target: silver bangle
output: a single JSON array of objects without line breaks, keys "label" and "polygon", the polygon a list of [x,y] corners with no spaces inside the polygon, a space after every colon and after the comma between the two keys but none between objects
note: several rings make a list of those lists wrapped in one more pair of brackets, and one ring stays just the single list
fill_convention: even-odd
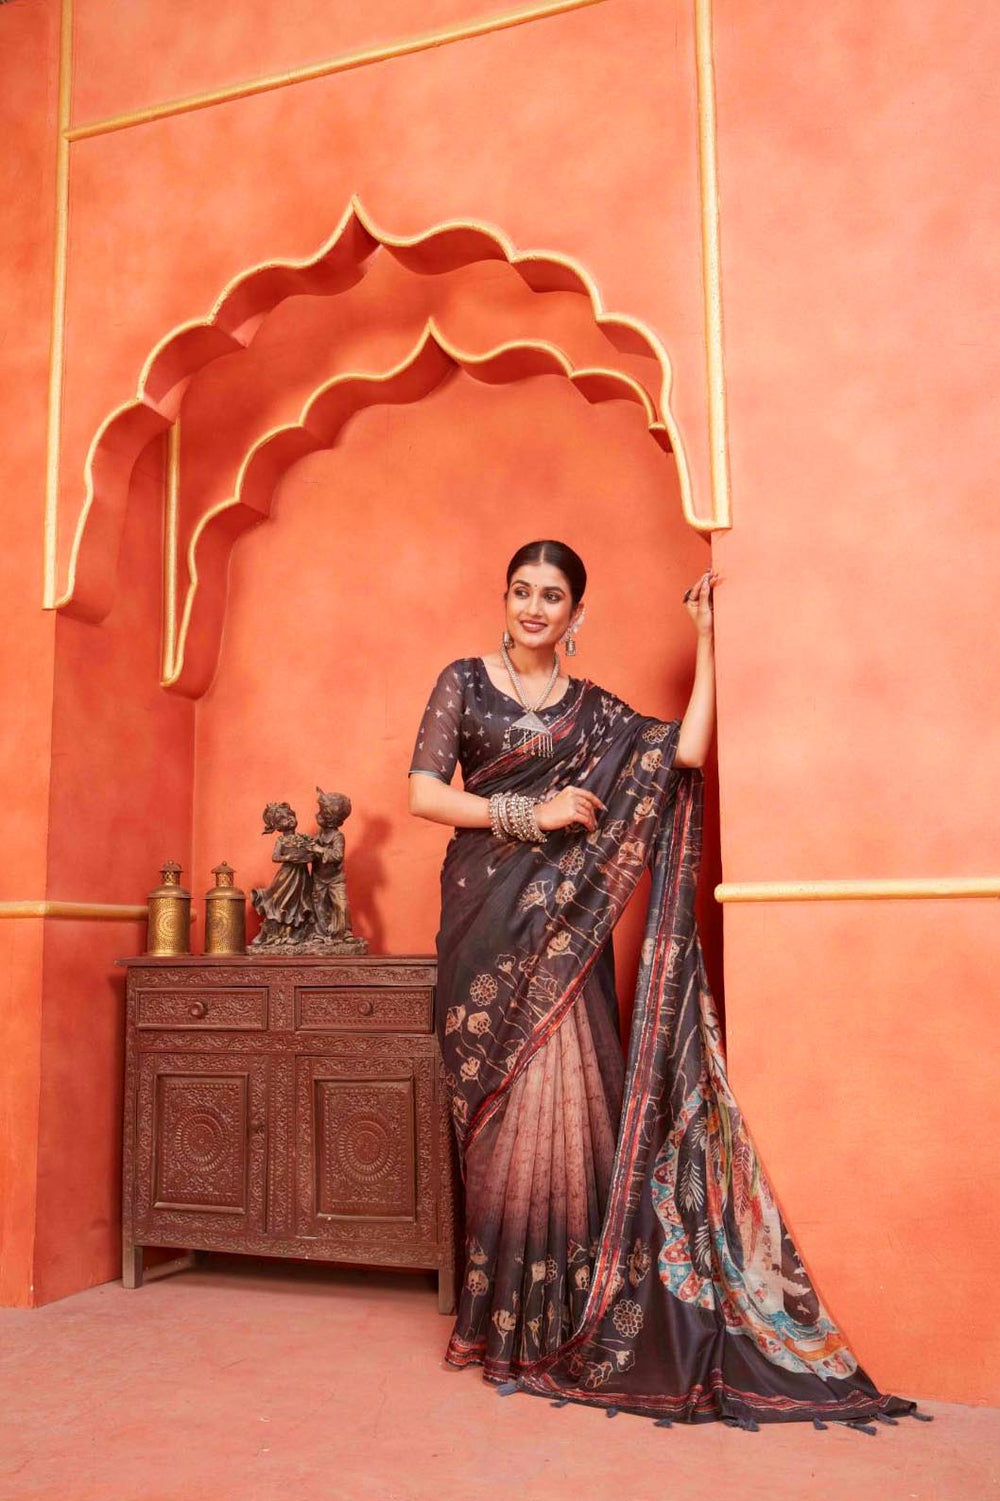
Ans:
[{"label": "silver bangle", "polygon": [[523,842],[539,842],[547,836],[538,824],[534,806],[542,799],[511,793],[497,793],[490,796],[489,803],[491,832],[495,838],[500,839],[504,837],[513,838]]}]

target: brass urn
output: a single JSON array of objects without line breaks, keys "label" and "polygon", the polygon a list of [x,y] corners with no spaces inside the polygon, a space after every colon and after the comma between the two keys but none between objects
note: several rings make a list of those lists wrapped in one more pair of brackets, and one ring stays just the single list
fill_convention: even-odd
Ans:
[{"label": "brass urn", "polygon": [[181,865],[168,860],[161,869],[162,884],[148,894],[148,941],[147,954],[154,956],[169,956],[190,953],[191,894],[180,885]]},{"label": "brass urn", "polygon": [[205,954],[243,954],[246,950],[246,928],[245,893],[234,885],[234,869],[225,861],[212,869],[216,885],[205,894]]}]

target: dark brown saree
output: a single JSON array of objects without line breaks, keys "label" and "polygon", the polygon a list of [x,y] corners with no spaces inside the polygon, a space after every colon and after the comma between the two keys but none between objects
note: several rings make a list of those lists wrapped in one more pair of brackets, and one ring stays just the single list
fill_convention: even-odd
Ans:
[{"label": "dark brown saree", "polygon": [[[465,1190],[466,1259],[457,1318],[445,1357],[452,1365],[483,1364],[486,1379],[538,1394],[683,1421],[855,1421],[914,1411],[915,1403],[877,1391],[819,1300],[794,1246],[727,1079],[718,1019],[705,974],[694,916],[703,775],[672,766],[680,723],[645,718],[595,685],[575,680],[563,700],[543,713],[555,745],[548,758],[504,749],[504,730],[521,710],[491,683],[479,658],[454,662],[441,674],[421,726],[412,769],[449,779],[460,757],[468,792],[529,791],[540,796],[570,784],[588,786],[607,806],[595,832],[560,830],[538,845],[498,841],[486,830],[458,830],[449,843],[443,869],[437,1017]],[[621,1056],[610,940],[615,924],[647,865],[652,878],[627,1062]]]}]

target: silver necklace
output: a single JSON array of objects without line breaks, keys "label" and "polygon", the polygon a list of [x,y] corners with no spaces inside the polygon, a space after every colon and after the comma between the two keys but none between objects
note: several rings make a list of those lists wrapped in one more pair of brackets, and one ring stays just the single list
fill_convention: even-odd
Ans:
[{"label": "silver necklace", "polygon": [[517,745],[529,754],[542,757],[553,754],[553,741],[549,726],[537,715],[551,693],[559,674],[558,656],[554,660],[551,676],[542,694],[534,704],[529,703],[519,676],[514,667],[505,644],[501,641],[501,656],[509,676],[517,698],[526,713],[509,727],[505,736],[505,747],[510,749],[513,733],[517,731]]}]

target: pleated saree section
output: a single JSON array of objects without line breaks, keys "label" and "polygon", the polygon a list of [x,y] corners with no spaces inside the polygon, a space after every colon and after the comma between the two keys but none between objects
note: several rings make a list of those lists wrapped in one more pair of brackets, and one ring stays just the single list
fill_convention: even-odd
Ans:
[{"label": "pleated saree section", "polygon": [[606,1049],[603,1072],[592,1032],[586,995],[580,996],[558,1029],[534,1055],[506,1093],[503,1103],[469,1147],[465,1160],[465,1213],[468,1228],[466,1273],[460,1287],[457,1319],[445,1358],[455,1365],[483,1362],[488,1376],[501,1380],[557,1350],[570,1335],[586,1307],[591,1268],[607,1206],[620,1112],[623,1068],[615,1072]]}]

